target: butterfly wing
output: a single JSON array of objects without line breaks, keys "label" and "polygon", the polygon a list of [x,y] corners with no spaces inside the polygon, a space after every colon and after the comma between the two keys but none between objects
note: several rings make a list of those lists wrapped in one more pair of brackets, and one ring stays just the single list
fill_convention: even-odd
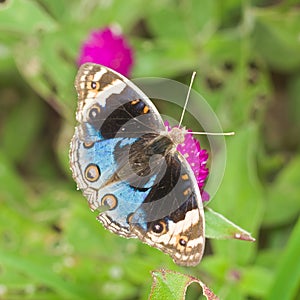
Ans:
[{"label": "butterfly wing", "polygon": [[189,165],[180,153],[175,153],[166,157],[167,165],[167,169],[163,178],[154,186],[141,205],[131,218],[130,223],[131,230],[142,241],[170,255],[176,264],[186,266],[194,266],[198,264],[202,257],[205,243],[204,236],[205,229],[204,216],[201,197],[195,178]]},{"label": "butterfly wing", "polygon": [[[92,210],[109,208],[106,212],[102,212],[98,218],[106,228],[113,232],[126,237],[134,237],[134,234],[130,231],[127,216],[135,211],[145,198],[149,191],[146,186],[151,179],[151,175],[138,182],[139,189],[131,185],[135,180],[132,175],[132,163],[127,160],[131,147],[144,133],[165,131],[165,127],[161,118],[151,101],[135,86],[127,79],[121,75],[105,67],[94,64],[86,64],[81,66],[78,72],[75,83],[78,94],[78,106],[76,117],[79,123],[76,127],[71,143],[70,156],[70,164],[74,179],[77,183],[78,188],[82,190]],[[137,156],[134,152],[131,156]]]},{"label": "butterfly wing", "polygon": [[153,104],[143,92],[125,77],[106,67],[95,64],[88,63],[81,66],[76,77],[75,85],[78,95],[78,106],[76,114],[76,118],[79,123],[77,134],[78,138],[88,143],[106,139],[110,139],[117,136],[126,138],[134,136],[139,136],[143,133],[165,131],[165,127],[161,118],[156,108]]},{"label": "butterfly wing", "polygon": [[116,138],[98,141],[91,144],[87,145],[79,139],[75,131],[71,146],[71,167],[74,179],[86,198],[92,211],[97,210],[106,210],[101,212],[97,218],[107,229],[119,235],[126,237],[136,237],[129,228],[128,217],[134,213],[145,199],[151,190],[151,188],[162,171],[161,164],[162,156],[150,164],[150,157],[146,158],[140,155],[141,150],[140,146],[144,145],[145,140],[133,138],[126,139],[122,138]]},{"label": "butterfly wing", "polygon": [[144,242],[169,254],[178,265],[196,265],[201,259],[204,247],[204,218],[200,192],[192,171],[185,159],[177,152],[171,151],[174,146],[167,136],[163,122],[158,112],[152,103],[136,86],[123,76],[105,67],[94,64],[85,64],[79,69],[75,84],[79,98],[76,116],[78,123],[71,143],[70,162],[73,177],[87,199],[91,209],[101,211],[97,218],[108,230],[125,237],[137,237]]}]

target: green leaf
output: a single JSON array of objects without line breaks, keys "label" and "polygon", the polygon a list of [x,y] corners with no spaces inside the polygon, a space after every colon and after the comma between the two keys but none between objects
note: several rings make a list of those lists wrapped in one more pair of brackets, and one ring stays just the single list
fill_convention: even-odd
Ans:
[{"label": "green leaf", "polygon": [[251,234],[241,228],[230,221],[220,214],[217,213],[207,207],[205,209],[205,214],[206,230],[205,235],[207,238],[218,239],[237,239],[249,241],[255,241]]},{"label": "green leaf", "polygon": [[28,258],[24,258],[19,255],[15,255],[10,253],[2,252],[0,249],[0,258],[1,264],[18,271],[29,275],[36,280],[42,283],[46,284],[55,289],[60,293],[68,298],[73,299],[85,299],[86,294],[84,294],[81,287],[74,284],[68,282],[50,270],[48,270],[47,260],[45,260],[45,265],[37,264],[34,257]]},{"label": "green leaf", "polygon": [[[72,12],[76,13],[75,17],[79,22],[81,24],[85,24],[87,19],[88,26],[85,26],[88,30],[96,28],[102,28],[108,25],[115,24],[123,29],[125,33],[133,27],[139,28],[140,24],[137,24],[137,20],[141,20],[141,16],[145,14],[145,2],[139,0],[123,1],[102,2],[102,3],[97,0],[92,0],[94,1],[90,1],[88,6],[85,1],[80,1],[80,3],[75,3],[72,8]],[[151,6],[152,2],[147,2],[147,12],[151,11]]]},{"label": "green leaf", "polygon": [[240,273],[240,278],[239,287],[244,294],[253,296],[255,298],[259,299],[263,299],[266,295],[270,287],[272,280],[272,276],[273,274],[269,269],[260,267],[261,266],[254,265],[252,266],[248,266],[242,269]]},{"label": "green leaf", "polygon": [[293,125],[289,134],[293,139],[296,134],[296,136],[300,136],[300,121],[299,117],[300,113],[300,96],[299,98],[300,92],[300,74],[298,73],[294,75],[296,76],[292,76],[290,81],[289,82],[288,87],[289,103],[288,101],[289,109],[289,113],[292,119],[291,121]]},{"label": "green leaf", "polygon": [[267,189],[267,194],[266,201],[267,205],[264,218],[263,225],[266,226],[272,226],[277,225],[277,226],[289,223],[292,220],[296,219],[300,212],[300,203],[299,199],[300,191],[300,175],[299,171],[300,167],[300,155],[293,158],[278,175],[274,181]]},{"label": "green leaf", "polygon": [[[240,226],[247,229],[252,232],[255,236],[260,225],[263,211],[263,198],[262,189],[259,183],[256,172],[256,164],[255,157],[257,145],[257,127],[250,123],[249,125],[236,131],[236,135],[227,139],[227,151],[228,155],[224,179],[212,202],[210,202],[210,207],[219,212],[225,216],[229,216],[232,221]],[[244,264],[250,260],[254,254],[256,245],[233,240],[223,241],[212,240],[213,248],[216,253],[226,257],[233,262],[240,264]]]},{"label": "green leaf", "polygon": [[[215,255],[210,256],[206,256],[201,263],[201,269],[205,271],[212,278],[212,286],[221,299],[241,299],[245,299],[250,296],[256,299],[263,299],[266,295],[270,287],[273,276],[273,272],[269,268],[256,265],[250,265],[242,267],[232,264],[227,258]],[[228,290],[223,288],[227,285]]]},{"label": "green leaf", "polygon": [[23,0],[7,0],[8,4],[2,9],[0,5],[0,30],[17,33],[23,37],[30,35],[39,30],[50,31],[56,29],[57,25],[53,19],[35,3],[33,1]]},{"label": "green leaf", "polygon": [[201,56],[201,68],[198,73],[201,80],[198,89],[201,94],[206,98],[219,117],[220,121],[225,128],[236,128],[247,122],[255,111],[256,115],[265,107],[265,97],[270,94],[270,88],[267,70],[262,64],[257,62],[256,53],[254,57],[253,49],[248,41],[241,34],[241,28],[236,28],[223,31],[217,31],[207,42],[203,47],[203,52],[207,54]]},{"label": "green leaf", "polygon": [[182,5],[186,18],[186,22],[189,26],[189,31],[193,33],[193,38],[196,39],[198,38],[200,40],[205,39],[209,36],[214,32],[219,21],[217,18],[217,8],[219,4],[216,2],[208,0],[204,0],[200,1],[196,0],[184,2],[183,1]]},{"label": "green leaf", "polygon": [[[189,71],[193,69],[198,60],[197,54],[192,47],[191,44],[184,40],[176,39],[172,39],[170,38],[166,40],[163,39],[156,42],[145,42],[143,45],[140,40],[136,45],[136,57],[137,61],[142,61],[142,63],[136,65],[134,69],[134,77],[157,76],[161,76],[172,77],[177,75],[181,71]],[[165,65],[162,70],[161,65]],[[176,60],[176,64],[172,63]]]},{"label": "green leaf", "polygon": [[282,299],[291,300],[297,298],[296,294],[299,292],[300,280],[300,262],[299,258],[300,248],[300,243],[299,239],[300,235],[300,217],[297,223],[293,230],[288,242],[286,248],[281,256],[276,274],[273,282],[272,283],[266,300],[277,299]]},{"label": "green leaf", "polygon": [[70,13],[71,3],[78,4],[79,1],[74,1],[70,2],[58,0],[34,0],[40,7],[46,13],[54,19],[58,21],[63,21],[66,19],[70,18]]},{"label": "green leaf", "polygon": [[187,39],[188,33],[187,35],[188,30],[185,22],[183,13],[179,8],[174,2],[170,2],[169,5],[165,5],[161,2],[155,1],[157,2],[152,2],[152,8],[149,12],[148,24],[150,29],[151,34],[159,38],[166,39],[172,39],[177,38],[182,40]]},{"label": "green leaf", "polygon": [[300,27],[300,15],[298,10],[292,9],[288,13],[283,13],[275,8],[269,9],[257,9],[252,11],[256,20],[253,35],[253,40],[254,46],[263,57],[272,67],[282,71],[292,71],[298,69],[300,65],[300,59],[299,55],[300,49],[299,35]]},{"label": "green leaf", "polygon": [[71,178],[71,175],[69,161],[69,152],[70,142],[72,137],[74,133],[74,126],[72,125],[68,122],[63,122],[62,126],[61,124],[61,128],[56,144],[56,152],[60,163],[63,169],[67,175]]},{"label": "green leaf", "polygon": [[[74,80],[76,73],[75,59],[76,49],[79,49],[79,37],[78,30],[74,35],[72,27],[64,27],[62,30],[52,33],[45,34],[38,39],[31,37],[16,46],[15,51],[15,58],[19,69],[21,73],[36,92],[40,95],[57,111],[66,118],[73,120],[73,114],[77,101],[74,85]],[[68,40],[64,36],[69,36]]]},{"label": "green leaf", "polygon": [[215,300],[220,299],[214,295],[204,283],[196,278],[173,271],[167,270],[152,271],[153,283],[151,291],[149,296],[149,300],[162,300],[160,299],[168,300],[176,300],[185,299],[186,290],[189,285],[194,282],[198,283],[202,286],[203,294],[208,300]]},{"label": "green leaf", "polygon": [[0,198],[2,202],[3,200],[7,204],[11,205],[18,209],[20,208],[20,202],[19,204],[20,199],[24,199],[30,195],[30,191],[26,183],[17,172],[11,163],[7,158],[4,152],[3,153],[1,149],[0,154]]},{"label": "green leaf", "polygon": [[[30,148],[37,134],[40,130],[43,119],[43,107],[41,102],[34,94],[24,95],[22,100],[18,102],[11,114],[9,114],[5,123],[3,127],[3,135],[2,139],[3,145],[3,151],[5,151],[8,158],[12,161],[21,162],[24,158],[24,156]],[[21,129],[22,135],[21,133],[18,137],[16,140],[15,133]],[[30,122],[28,121],[30,118]]]}]

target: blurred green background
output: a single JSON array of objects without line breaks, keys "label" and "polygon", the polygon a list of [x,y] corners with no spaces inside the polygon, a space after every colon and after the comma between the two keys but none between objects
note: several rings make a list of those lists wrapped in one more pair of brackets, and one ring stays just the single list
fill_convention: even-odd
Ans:
[{"label": "blurred green background", "polygon": [[[300,1],[290,0],[241,1],[237,0],[155,0],[151,1],[93,0],[70,1],[52,0],[1,0],[0,5],[0,299],[147,299],[151,285],[150,271],[163,267],[201,278],[222,299],[300,299],[300,293],[300,138]],[[156,76],[171,78],[188,84],[192,71],[198,71],[194,88],[201,93],[216,112],[225,131],[234,130],[237,135],[226,139],[228,154],[226,172],[222,184],[210,206],[251,233],[258,240],[254,243],[232,240],[224,241],[208,240],[205,256],[197,268],[181,268],[175,265],[168,256],[135,240],[127,240],[107,232],[95,219],[96,215],[90,212],[85,200],[72,180],[68,162],[69,142],[74,130],[77,99],[73,81],[77,70],[76,62],[81,44],[91,30],[118,23],[134,49],[136,59],[132,77]],[[199,299],[200,287],[191,285],[186,299]]]}]

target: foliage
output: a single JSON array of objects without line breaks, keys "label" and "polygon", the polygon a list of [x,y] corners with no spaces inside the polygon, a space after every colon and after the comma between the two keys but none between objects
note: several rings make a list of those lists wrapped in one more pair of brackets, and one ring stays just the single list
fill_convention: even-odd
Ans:
[{"label": "foliage", "polygon": [[159,271],[152,272],[153,282],[152,288],[149,297],[149,299],[153,300],[160,299],[170,300],[175,299],[184,299],[185,297],[186,290],[189,285],[194,282],[199,283],[202,288],[203,294],[207,299],[212,300],[218,300],[219,298],[215,295],[206,287],[204,283],[193,277],[176,272],[163,270],[157,270]]},{"label": "foliage", "polygon": [[[299,297],[300,273],[299,261],[300,163],[299,141],[300,131],[300,45],[299,41],[300,17],[298,1],[251,1],[225,0],[156,1],[38,0],[0,0],[0,146],[0,299],[147,299],[151,288],[150,270],[165,268],[200,278],[222,299],[295,299]],[[187,83],[193,70],[198,72],[194,88],[202,94],[216,112],[225,131],[235,131],[237,136],[226,138],[228,156],[225,176],[220,188],[209,206],[251,233],[258,240],[254,243],[236,240],[208,240],[205,258],[196,268],[182,268],[175,265],[166,255],[135,240],[125,240],[106,231],[97,223],[71,178],[68,162],[69,143],[75,123],[74,113],[77,101],[73,83],[77,68],[76,63],[81,43],[91,30],[118,23],[134,47],[136,60],[132,77],[154,76],[172,78]],[[188,288],[187,299],[198,299],[201,293],[197,284]],[[210,237],[217,237],[211,226]],[[187,127],[192,128],[198,124],[190,123]]]}]

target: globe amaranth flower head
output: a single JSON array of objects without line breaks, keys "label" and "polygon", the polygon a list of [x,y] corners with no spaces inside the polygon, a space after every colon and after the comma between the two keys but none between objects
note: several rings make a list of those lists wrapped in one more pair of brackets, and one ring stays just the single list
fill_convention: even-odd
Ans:
[{"label": "globe amaranth flower head", "polygon": [[[195,139],[191,133],[185,133],[185,139],[183,143],[177,146],[177,150],[184,156],[191,167],[193,171],[197,181],[200,191],[202,197],[202,201],[209,201],[210,197],[208,193],[204,190],[204,186],[207,178],[209,174],[209,170],[207,167],[208,153],[206,149],[201,149],[200,142],[196,139]],[[168,131],[172,129],[167,120],[164,123]],[[188,132],[192,132],[189,129]]]},{"label": "globe amaranth flower head", "polygon": [[78,66],[88,62],[100,64],[110,68],[122,74],[129,78],[133,64],[133,50],[129,45],[125,38],[121,33],[119,28],[115,27],[106,27],[104,28],[92,31],[86,40],[82,44],[80,53],[78,61]]}]

